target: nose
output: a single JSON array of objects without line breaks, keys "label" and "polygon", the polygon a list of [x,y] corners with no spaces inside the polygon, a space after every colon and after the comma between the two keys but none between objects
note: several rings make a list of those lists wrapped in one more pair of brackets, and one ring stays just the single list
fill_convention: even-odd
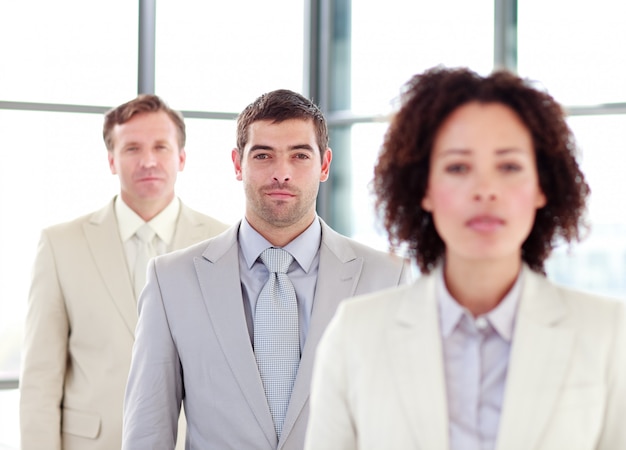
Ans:
[{"label": "nose", "polygon": [[279,183],[283,183],[289,181],[291,178],[290,171],[291,173],[291,168],[288,160],[283,158],[276,158],[274,166],[273,179]]},{"label": "nose", "polygon": [[474,188],[473,197],[474,201],[482,202],[483,201],[492,201],[496,200],[497,196],[497,187],[495,182],[489,177],[481,176],[477,181]]},{"label": "nose", "polygon": [[496,197],[495,193],[484,193],[476,192],[474,196],[474,200],[479,201],[493,201],[497,198]]},{"label": "nose", "polygon": [[149,150],[142,151],[141,156],[140,163],[142,167],[151,168],[149,167],[154,167],[156,164],[156,156],[153,151]]}]

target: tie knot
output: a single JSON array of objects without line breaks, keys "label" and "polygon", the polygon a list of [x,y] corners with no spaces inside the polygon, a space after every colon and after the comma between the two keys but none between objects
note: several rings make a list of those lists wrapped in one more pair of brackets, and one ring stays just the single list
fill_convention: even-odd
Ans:
[{"label": "tie knot", "polygon": [[294,258],[288,251],[278,248],[270,247],[263,251],[260,256],[261,260],[271,273],[286,273],[290,265]]},{"label": "tie knot", "polygon": [[155,232],[150,226],[148,223],[145,223],[135,232],[136,236],[144,243],[150,243],[152,242],[154,238],[156,233]]}]

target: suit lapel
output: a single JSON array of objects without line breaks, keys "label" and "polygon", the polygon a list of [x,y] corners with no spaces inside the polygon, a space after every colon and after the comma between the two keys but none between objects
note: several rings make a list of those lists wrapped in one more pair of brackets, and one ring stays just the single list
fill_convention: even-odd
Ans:
[{"label": "suit lapel", "polygon": [[441,338],[435,291],[436,276],[423,276],[404,290],[404,295],[400,300],[395,319],[387,334],[388,350],[393,378],[390,382],[390,388],[397,396],[418,448],[428,449],[441,448],[448,448],[448,420]]},{"label": "suit lapel", "polygon": [[204,301],[214,330],[220,345],[235,378],[266,437],[270,446],[276,449],[277,442],[273,423],[258,370],[246,323],[239,270],[239,255],[237,239],[239,223],[218,237],[211,240],[201,258],[196,258],[194,262]]},{"label": "suit lapel", "polygon": [[322,225],[322,240],[320,250],[319,270],[310,324],[296,379],[292,393],[288,410],[283,427],[282,442],[286,439],[302,412],[309,398],[311,380],[316,348],[325,328],[333,316],[340,301],[354,295],[359,279],[363,265],[363,259],[357,257],[347,240],[328,227],[324,222],[320,220]]},{"label": "suit lapel", "polygon": [[128,269],[127,263],[116,220],[112,201],[109,205],[93,214],[88,222],[83,225],[84,233],[94,261],[113,302],[132,336],[134,336],[135,327],[137,322],[137,312],[133,289]]},{"label": "suit lapel", "polygon": [[574,335],[572,331],[558,326],[567,313],[566,307],[555,288],[543,277],[524,267],[524,285],[515,329],[497,445],[497,449],[522,448],[534,448],[549,420],[565,377],[574,346]]}]

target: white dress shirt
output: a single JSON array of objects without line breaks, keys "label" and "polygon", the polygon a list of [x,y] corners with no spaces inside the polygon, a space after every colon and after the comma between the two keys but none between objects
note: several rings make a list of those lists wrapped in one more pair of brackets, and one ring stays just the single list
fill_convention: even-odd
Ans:
[{"label": "white dress shirt", "polygon": [[[123,244],[130,276],[133,275],[130,268],[134,267],[138,252],[139,240],[135,235],[136,231],[146,223],[140,216],[136,213],[122,200],[121,196],[118,195],[115,200],[115,212],[121,239]],[[155,247],[158,255],[164,254],[171,250],[171,246],[180,209],[180,200],[176,196],[173,201],[151,220],[148,223],[156,234],[155,241]]]}]

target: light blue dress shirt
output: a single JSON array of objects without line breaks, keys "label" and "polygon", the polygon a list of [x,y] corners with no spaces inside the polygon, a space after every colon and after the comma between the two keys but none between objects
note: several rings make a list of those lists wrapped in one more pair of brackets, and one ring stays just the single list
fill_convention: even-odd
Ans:
[{"label": "light blue dress shirt", "polygon": [[459,305],[446,288],[442,270],[437,281],[437,296],[443,347],[446,382],[450,445],[450,450],[493,450],[496,445],[499,424],[503,403],[514,325],[522,287],[521,273],[513,286],[496,308],[485,314],[474,318],[468,310]]},{"label": "light blue dress shirt", "polygon": [[[307,229],[283,248],[294,257],[287,274],[295,288],[298,306],[300,345],[301,351],[304,347],[309,327],[317,279],[319,264],[319,252],[321,241],[321,225],[317,217]],[[259,258],[261,252],[273,245],[257,232],[244,218],[241,223],[238,234],[239,250],[239,266],[244,306],[251,343],[253,343],[254,312],[256,307],[256,303],[262,289],[269,277],[269,272]]]}]

